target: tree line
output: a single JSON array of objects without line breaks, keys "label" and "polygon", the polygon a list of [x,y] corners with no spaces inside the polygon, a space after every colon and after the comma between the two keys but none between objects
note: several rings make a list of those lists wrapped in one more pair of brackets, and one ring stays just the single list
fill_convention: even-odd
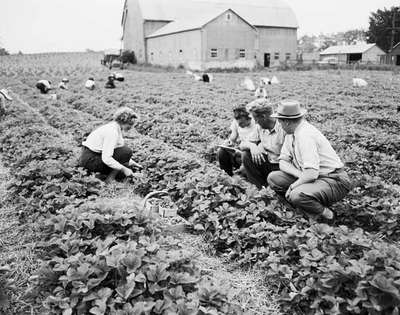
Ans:
[{"label": "tree line", "polygon": [[305,35],[299,38],[298,43],[298,50],[304,53],[322,51],[331,46],[338,45],[352,45],[358,42],[376,43],[378,46],[386,52],[390,52],[395,45],[400,42],[400,6],[396,7],[380,9],[375,12],[372,12],[369,18],[369,26],[368,30],[358,29],[349,30],[345,32],[340,32],[331,34],[309,35]]}]

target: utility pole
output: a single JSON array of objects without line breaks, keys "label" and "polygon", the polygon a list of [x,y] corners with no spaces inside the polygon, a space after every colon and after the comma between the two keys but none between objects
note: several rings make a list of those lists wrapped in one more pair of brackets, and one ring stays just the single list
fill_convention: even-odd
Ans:
[{"label": "utility pole", "polygon": [[391,65],[393,62],[391,54],[394,46],[395,46],[395,42],[394,44],[395,39],[396,31],[400,31],[400,27],[396,27],[397,11],[398,8],[399,10],[399,7],[395,7],[393,11],[392,21],[392,25],[389,29],[391,30],[391,37],[389,53],[390,63]]},{"label": "utility pole", "polygon": [[396,10],[393,11],[392,24],[391,41],[390,52],[392,52],[394,45],[395,36],[396,30],[396,12],[397,14]]}]

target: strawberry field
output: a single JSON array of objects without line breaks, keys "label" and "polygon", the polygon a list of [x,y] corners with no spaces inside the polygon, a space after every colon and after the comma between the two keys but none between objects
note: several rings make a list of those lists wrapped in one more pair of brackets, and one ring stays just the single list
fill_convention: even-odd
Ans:
[{"label": "strawberry field", "polygon": [[[1,122],[0,151],[3,164],[10,170],[11,180],[7,191],[8,203],[14,207],[21,225],[37,224],[37,267],[31,273],[24,299],[32,305],[37,304],[50,313],[73,314],[255,314],[251,310],[231,299],[227,291],[215,285],[193,261],[159,222],[143,215],[138,199],[155,190],[166,190],[178,208],[178,213],[189,222],[191,233],[200,234],[216,256],[224,257],[230,266],[260,271],[267,287],[276,292],[281,312],[285,314],[398,314],[400,306],[400,156],[400,113],[396,111],[400,94],[400,76],[391,72],[337,71],[215,73],[212,84],[197,82],[183,72],[141,67],[124,71],[125,82],[118,82],[115,90],[103,89],[109,71],[99,65],[100,56],[93,54],[54,54],[50,55],[12,56],[0,59],[0,87],[8,87],[14,98]],[[269,86],[268,93],[273,103],[285,98],[297,98],[307,108],[309,120],[325,134],[345,163],[355,186],[346,198],[332,207],[336,216],[333,223],[311,222],[278,202],[270,189],[259,190],[240,179],[228,177],[218,169],[215,159],[216,145],[228,136],[233,104],[252,101],[253,94],[239,86],[245,75],[257,79],[275,74],[282,84]],[[84,135],[108,119],[119,106],[132,106],[141,116],[135,127],[127,136],[127,143],[134,149],[134,159],[144,166],[143,177],[125,183],[132,194],[132,203],[122,203],[110,196],[104,184],[75,166]],[[13,261],[4,257],[0,264],[0,309],[10,309],[6,302],[1,305],[1,297],[13,295]],[[41,96],[34,87],[38,79],[49,79],[54,85],[65,76],[70,80],[69,90],[56,90],[61,99],[54,100]],[[362,77],[370,84],[365,88],[353,88],[350,83],[353,77]],[[84,90],[84,82],[90,75],[96,78],[97,88],[93,91]]]}]

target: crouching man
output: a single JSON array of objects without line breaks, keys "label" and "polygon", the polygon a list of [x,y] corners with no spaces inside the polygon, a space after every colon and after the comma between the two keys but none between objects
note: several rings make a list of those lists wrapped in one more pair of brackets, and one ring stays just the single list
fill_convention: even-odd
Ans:
[{"label": "crouching man", "polygon": [[272,106],[268,100],[260,98],[247,105],[257,125],[257,133],[256,142],[243,142],[239,147],[244,151],[243,158],[243,163],[248,181],[254,184],[260,189],[268,186],[267,179],[268,175],[273,171],[279,170],[279,160],[278,160],[285,137],[285,133],[276,118],[270,117],[273,113]]},{"label": "crouching man", "polygon": [[244,142],[252,143],[257,141],[257,130],[255,122],[252,118],[247,110],[245,105],[239,105],[233,108],[233,112],[234,118],[230,127],[231,133],[227,141],[218,149],[217,156],[219,162],[220,168],[224,170],[228,175],[232,176],[235,169],[239,169],[242,164],[242,151],[234,147]]},{"label": "crouching man", "polygon": [[344,165],[324,135],[316,128],[305,120],[304,116],[306,112],[297,101],[283,101],[279,106],[276,113],[271,116],[277,118],[287,135],[285,139],[279,159],[279,171],[272,172],[268,177],[268,182],[270,186],[279,196],[283,197],[292,205],[312,217],[322,216],[328,219],[333,219],[333,213],[328,207],[332,204],[344,198],[351,188],[349,177],[343,169]]}]

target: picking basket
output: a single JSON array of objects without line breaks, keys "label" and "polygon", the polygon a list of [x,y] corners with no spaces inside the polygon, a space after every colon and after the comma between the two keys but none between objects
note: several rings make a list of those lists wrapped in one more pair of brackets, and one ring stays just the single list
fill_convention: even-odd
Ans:
[{"label": "picking basket", "polygon": [[146,195],[143,201],[143,209],[150,214],[154,214],[158,215],[162,217],[173,217],[177,216],[177,212],[178,208],[172,200],[166,191],[155,191]]}]

